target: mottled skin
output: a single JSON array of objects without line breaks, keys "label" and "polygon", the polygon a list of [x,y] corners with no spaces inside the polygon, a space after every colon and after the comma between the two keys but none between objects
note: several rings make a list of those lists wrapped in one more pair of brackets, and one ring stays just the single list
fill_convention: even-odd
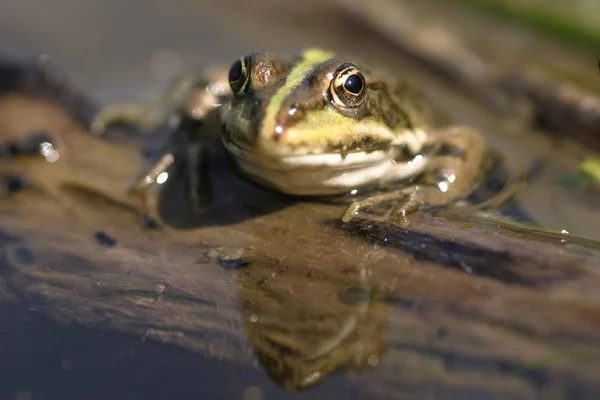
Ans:
[{"label": "mottled skin", "polygon": [[[422,204],[443,205],[465,196],[477,181],[486,145],[480,134],[469,128],[455,127],[433,130],[428,124],[430,117],[424,100],[408,84],[363,63],[355,63],[321,49],[308,49],[298,54],[283,56],[267,53],[252,53],[233,63],[229,71],[228,84],[224,72],[213,72],[209,80],[197,72],[179,80],[154,108],[135,106],[112,106],[95,120],[94,130],[101,133],[106,125],[118,119],[139,123],[148,130],[167,125],[182,116],[203,120],[213,107],[217,106],[223,126],[222,142],[241,170],[250,178],[284,193],[315,196],[347,193],[363,187],[385,189],[393,183],[395,189],[353,203],[342,217],[347,221],[360,209],[386,203],[393,204],[388,215],[406,219],[406,214]],[[155,169],[141,181],[144,188],[151,184],[162,168]],[[400,189],[398,182],[407,182]]]}]

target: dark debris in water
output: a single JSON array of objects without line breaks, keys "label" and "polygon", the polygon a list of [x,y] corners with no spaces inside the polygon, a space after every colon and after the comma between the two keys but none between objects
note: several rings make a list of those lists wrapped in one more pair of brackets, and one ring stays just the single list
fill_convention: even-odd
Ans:
[{"label": "dark debris in water", "polygon": [[9,175],[3,177],[3,185],[6,192],[11,193],[15,193],[27,187],[27,181],[25,177],[16,175]]},{"label": "dark debris in water", "polygon": [[40,155],[40,146],[44,143],[54,144],[54,140],[50,132],[43,130],[39,131],[34,131],[26,135],[20,140],[12,140],[0,143],[0,158],[9,158],[26,155]]},{"label": "dark debris in water", "polygon": [[441,326],[436,330],[435,337],[437,340],[441,340],[445,338],[450,332],[450,330],[445,326]]},{"label": "dark debris in water", "polygon": [[239,258],[241,259],[225,259],[219,260],[219,265],[225,269],[240,269],[244,268],[248,266],[248,262],[244,259]]},{"label": "dark debris in water", "polygon": [[221,267],[228,270],[232,270],[241,269],[247,267],[249,263],[243,256],[243,249],[230,249],[218,247],[210,250],[205,254],[206,259],[217,262]]},{"label": "dark debris in water", "polygon": [[0,259],[0,265],[11,268],[17,268],[25,266],[30,266],[36,263],[36,258],[34,252],[30,249],[22,245],[9,245],[4,249],[3,254]]},{"label": "dark debris in water", "polygon": [[151,229],[156,229],[160,226],[159,225],[156,220],[144,214],[141,218],[141,224],[144,229],[153,230]]},{"label": "dark debris in water", "polygon": [[102,231],[97,231],[94,236],[97,242],[98,243],[103,246],[108,247],[115,247],[117,244],[117,240]]},{"label": "dark debris in water", "polygon": [[34,252],[27,248],[19,246],[12,249],[12,258],[16,261],[21,265],[31,265],[35,263],[35,257]]}]

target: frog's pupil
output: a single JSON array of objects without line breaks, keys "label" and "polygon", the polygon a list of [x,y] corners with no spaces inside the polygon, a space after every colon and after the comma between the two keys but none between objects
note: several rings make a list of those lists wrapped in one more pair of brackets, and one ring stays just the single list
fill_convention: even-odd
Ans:
[{"label": "frog's pupil", "polygon": [[353,94],[358,94],[362,91],[364,84],[362,77],[358,74],[353,74],[349,76],[348,77],[344,83],[344,88],[349,92]]},{"label": "frog's pupil", "polygon": [[228,77],[230,83],[231,82],[235,82],[239,80],[242,76],[242,67],[241,60],[236,60],[238,61],[234,62],[230,69]]}]

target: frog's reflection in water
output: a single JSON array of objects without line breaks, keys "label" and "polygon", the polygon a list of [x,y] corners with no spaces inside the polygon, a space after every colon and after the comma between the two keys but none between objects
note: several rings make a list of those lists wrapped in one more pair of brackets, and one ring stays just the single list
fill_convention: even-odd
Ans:
[{"label": "frog's reflection in water", "polygon": [[299,390],[319,382],[338,369],[361,370],[378,366],[384,351],[388,306],[378,299],[368,284],[369,272],[360,265],[341,268],[334,266],[327,270],[305,264],[301,265],[287,264],[283,266],[276,261],[263,259],[259,262],[250,261],[251,266],[240,275],[241,295],[246,331],[258,359],[269,375],[281,386],[290,390]]}]

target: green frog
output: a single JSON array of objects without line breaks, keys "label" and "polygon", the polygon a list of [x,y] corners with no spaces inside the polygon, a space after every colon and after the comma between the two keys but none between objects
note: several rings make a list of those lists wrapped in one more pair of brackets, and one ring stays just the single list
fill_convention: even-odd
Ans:
[{"label": "green frog", "polygon": [[[93,122],[92,131],[100,134],[115,121],[138,123],[142,129],[153,130],[161,126],[177,126],[182,116],[203,122],[213,111],[223,125],[221,137],[223,145],[243,174],[254,181],[286,194],[298,196],[325,196],[355,193],[364,189],[376,194],[358,199],[349,206],[342,216],[342,221],[349,221],[359,210],[390,204],[387,216],[405,220],[408,214],[422,205],[445,205],[464,197],[472,190],[480,175],[486,144],[481,134],[472,128],[457,126],[434,128],[430,125],[431,114],[421,96],[406,82],[391,74],[358,62],[354,62],[329,51],[313,48],[293,54],[252,53],[235,61],[229,68],[195,72],[178,80],[155,105],[116,105],[107,107]],[[141,180],[141,187],[151,186],[173,161],[173,155],[167,154]]]}]

